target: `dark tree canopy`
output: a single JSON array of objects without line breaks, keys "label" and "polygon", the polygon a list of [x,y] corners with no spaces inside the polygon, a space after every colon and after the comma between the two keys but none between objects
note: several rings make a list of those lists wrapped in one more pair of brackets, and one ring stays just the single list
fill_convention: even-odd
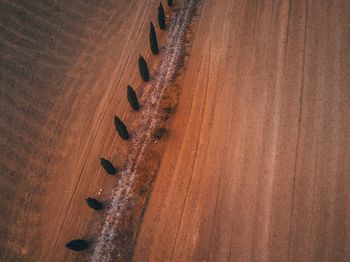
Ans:
[{"label": "dark tree canopy", "polygon": [[133,110],[139,110],[139,104],[136,93],[135,92],[131,86],[129,84],[127,87],[127,98],[129,103]]},{"label": "dark tree canopy", "polygon": [[115,126],[118,133],[121,138],[125,140],[128,140],[130,136],[129,135],[127,128],[123,122],[122,122],[116,115],[114,119],[115,121]]},{"label": "dark tree canopy", "polygon": [[167,0],[168,6],[172,6],[173,2],[172,0],[168,0],[168,2]]},{"label": "dark tree canopy", "polygon": [[86,201],[89,207],[95,210],[101,210],[103,206],[102,203],[97,200],[93,198],[87,198]]},{"label": "dark tree canopy", "polygon": [[83,250],[87,248],[88,246],[87,242],[85,240],[79,239],[75,239],[77,240],[73,240],[69,242],[64,246],[67,248],[75,251],[79,251],[78,252]]},{"label": "dark tree canopy", "polygon": [[114,166],[109,160],[102,158],[100,158],[100,162],[102,166],[108,174],[113,175],[117,173],[117,169]]},{"label": "dark tree canopy", "polygon": [[149,81],[150,77],[149,78],[149,73],[147,64],[145,60],[141,55],[138,62],[139,67],[139,71],[141,76],[144,81]]},{"label": "dark tree canopy", "polygon": [[159,27],[161,30],[165,30],[166,29],[166,25],[165,14],[164,9],[163,7],[161,2],[158,8],[158,21]]},{"label": "dark tree canopy", "polygon": [[150,48],[153,54],[158,54],[159,51],[158,46],[157,37],[155,29],[153,24],[151,21],[150,26],[150,32],[149,36],[150,44]]}]

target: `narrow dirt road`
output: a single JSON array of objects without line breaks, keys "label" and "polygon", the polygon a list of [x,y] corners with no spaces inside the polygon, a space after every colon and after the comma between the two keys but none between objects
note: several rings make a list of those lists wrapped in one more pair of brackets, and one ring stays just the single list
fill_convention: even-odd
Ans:
[{"label": "narrow dirt road", "polygon": [[245,1],[205,0],[202,9],[198,25],[194,30],[194,42],[181,84],[182,94],[167,146],[137,240],[133,261],[348,261],[350,257],[350,117],[350,2],[345,0],[335,1]]}]

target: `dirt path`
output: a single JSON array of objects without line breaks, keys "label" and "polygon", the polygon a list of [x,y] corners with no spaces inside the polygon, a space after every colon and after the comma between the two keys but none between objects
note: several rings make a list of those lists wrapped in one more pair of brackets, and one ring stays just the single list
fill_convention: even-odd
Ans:
[{"label": "dirt path", "polygon": [[206,0],[203,6],[191,53],[182,84],[182,95],[167,147],[144,218],[134,254],[134,261],[347,261],[350,256],[350,177],[350,91],[349,87],[350,51],[350,1],[222,1],[212,1]]},{"label": "dirt path", "polygon": [[125,222],[125,215],[130,210],[135,218],[142,215],[144,203],[141,210],[134,206],[134,202],[138,201],[139,194],[134,192],[140,191],[138,184],[139,178],[144,176],[143,172],[138,172],[145,158],[148,153],[147,149],[155,141],[152,135],[159,125],[162,120],[162,97],[174,80],[178,72],[182,67],[186,54],[185,49],[187,32],[196,11],[197,5],[195,0],[190,0],[182,2],[174,15],[173,21],[168,26],[168,31],[167,44],[162,55],[162,59],[156,74],[155,78],[151,83],[151,88],[143,93],[142,97],[145,102],[143,106],[139,123],[135,125],[137,131],[129,143],[128,155],[124,170],[120,174],[120,179],[116,187],[110,202],[110,206],[107,212],[101,233],[98,238],[94,247],[94,252],[92,256],[92,261],[110,261],[115,257],[121,260],[127,258],[123,258],[123,254],[127,248],[120,245],[117,247],[116,238],[126,238],[124,231],[122,234],[118,232]]}]

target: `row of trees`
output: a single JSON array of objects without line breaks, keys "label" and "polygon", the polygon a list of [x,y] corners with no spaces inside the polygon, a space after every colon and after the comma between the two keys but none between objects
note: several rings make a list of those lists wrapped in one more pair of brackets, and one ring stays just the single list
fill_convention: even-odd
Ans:
[{"label": "row of trees", "polygon": [[[114,123],[117,133],[123,140],[127,140],[131,137],[126,126],[123,122],[118,116],[114,116]],[[152,54],[157,55],[159,51],[157,36],[155,28],[152,22],[150,24],[149,41],[150,47]],[[127,99],[129,104],[134,111],[138,111],[140,107],[137,95],[132,86],[128,85],[127,88]],[[142,80],[146,82],[150,80],[150,77],[147,63],[144,58],[140,55],[138,62],[139,72]],[[85,240],[81,239],[76,239],[69,242],[64,246],[67,248],[76,251],[81,251],[87,248],[88,244]],[[114,175],[119,171],[109,160],[104,158],[100,158],[100,163],[104,170],[110,175]],[[164,9],[161,2],[158,8],[158,25],[161,30],[166,30],[166,19]],[[86,200],[87,205],[92,209],[96,210],[100,210],[104,207],[102,203],[96,199],[88,197]],[[172,7],[173,1],[171,0],[167,0],[168,6]]]},{"label": "row of trees", "polygon": [[[151,52],[156,56],[159,52],[158,42],[157,38],[157,34],[153,23],[151,21],[150,24],[149,41]],[[139,110],[140,107],[136,93],[131,85],[127,85],[127,99],[132,109],[136,111]],[[150,76],[148,66],[146,61],[143,56],[140,56],[138,62],[139,72],[141,77],[143,81],[147,82],[150,80]],[[122,139],[127,140],[130,138],[126,125],[122,121],[119,117],[115,116],[114,121],[117,132]],[[166,27],[166,21],[164,9],[161,2],[158,8],[158,24],[160,29],[165,31]],[[172,6],[173,2],[172,0],[168,0],[168,6]]]}]

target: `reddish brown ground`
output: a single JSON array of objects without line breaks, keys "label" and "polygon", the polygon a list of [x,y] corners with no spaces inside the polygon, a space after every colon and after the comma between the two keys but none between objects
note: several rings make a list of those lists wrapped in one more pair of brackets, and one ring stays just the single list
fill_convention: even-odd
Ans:
[{"label": "reddish brown ground", "polygon": [[204,1],[198,27],[194,33],[194,41],[182,84],[182,95],[166,149],[140,231],[133,261],[350,261],[350,76],[350,2],[345,0],[335,1]]},{"label": "reddish brown ground", "polygon": [[[32,3],[22,0],[1,2],[1,81],[0,162],[1,173],[0,180],[1,202],[0,211],[0,261],[84,261],[90,256],[91,250],[82,254],[76,254],[63,247],[65,243],[74,238],[86,238],[92,242],[98,237],[104,215],[91,211],[85,203],[85,197],[92,196],[107,203],[112,189],[116,183],[115,179],[105,174],[99,163],[99,157],[110,158],[120,169],[125,165],[127,144],[117,136],[113,123],[114,114],[121,117],[134,134],[133,121],[140,115],[131,111],[126,98],[126,85],[131,84],[140,95],[147,86],[142,83],[138,74],[137,59],[141,53],[149,62],[152,73],[159,62],[159,58],[151,56],[148,46],[149,21],[156,21],[158,1],[72,1],[44,1]],[[166,34],[159,32],[160,47],[166,44]],[[98,195],[99,189],[103,189],[102,195]]]},{"label": "reddish brown ground", "polygon": [[[193,43],[183,76],[177,83],[183,90],[166,145],[165,151],[139,233],[133,257],[135,261],[289,261],[347,261],[350,257],[350,90],[350,2],[346,0],[332,1],[282,1],[204,0],[198,23],[193,29]],[[118,114],[133,129],[133,120],[139,116],[132,112],[126,103],[126,84],[132,84],[139,94],[147,87],[140,82],[136,65],[139,54],[145,54],[154,70],[160,61],[148,52],[148,22],[155,19],[158,1],[50,1],[35,2],[16,0],[1,2],[0,33],[1,69],[0,136],[0,258],[5,261],[84,261],[90,256],[91,250],[82,254],[73,253],[63,247],[68,240],[79,237],[95,240],[104,216],[88,209],[83,200],[89,195],[106,202],[115,182],[101,170],[98,160],[101,156],[109,158],[121,168],[125,164],[127,144],[116,136],[113,126],[113,115]],[[163,32],[160,41],[163,46],[167,38]]]}]

